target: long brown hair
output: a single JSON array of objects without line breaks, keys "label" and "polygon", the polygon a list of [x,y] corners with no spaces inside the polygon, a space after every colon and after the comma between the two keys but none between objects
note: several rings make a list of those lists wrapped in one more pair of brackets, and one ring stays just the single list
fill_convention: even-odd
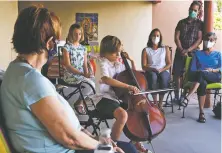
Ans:
[{"label": "long brown hair", "polygon": [[162,39],[162,34],[160,30],[157,28],[156,28],[152,30],[150,34],[148,39],[147,46],[148,47],[152,48],[153,47],[152,36],[157,30],[160,34],[160,40],[158,44],[158,48],[161,48],[162,46],[162,41],[163,37]]},{"label": "long brown hair", "polygon": [[76,24],[72,24],[69,29],[68,35],[66,41],[70,42],[71,44],[74,40],[74,38],[73,33],[74,29],[80,29],[81,31],[81,35],[82,33],[80,41],[81,43],[84,39],[84,34],[83,29],[80,25],[75,23]]}]

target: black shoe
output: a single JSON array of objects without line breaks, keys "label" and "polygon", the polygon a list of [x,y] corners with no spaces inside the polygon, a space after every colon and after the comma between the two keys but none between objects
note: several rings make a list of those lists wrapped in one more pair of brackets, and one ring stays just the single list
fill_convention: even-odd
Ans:
[{"label": "black shoe", "polygon": [[197,121],[201,123],[205,123],[206,121],[204,113],[200,113],[199,116],[198,120]]}]

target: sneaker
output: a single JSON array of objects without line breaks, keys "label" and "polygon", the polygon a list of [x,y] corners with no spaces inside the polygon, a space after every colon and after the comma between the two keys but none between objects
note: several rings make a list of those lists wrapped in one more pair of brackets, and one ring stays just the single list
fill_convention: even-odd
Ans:
[{"label": "sneaker", "polygon": [[143,144],[140,142],[133,142],[132,140],[132,145],[133,143],[136,148],[138,152],[139,153],[152,153],[152,152],[145,148]]}]

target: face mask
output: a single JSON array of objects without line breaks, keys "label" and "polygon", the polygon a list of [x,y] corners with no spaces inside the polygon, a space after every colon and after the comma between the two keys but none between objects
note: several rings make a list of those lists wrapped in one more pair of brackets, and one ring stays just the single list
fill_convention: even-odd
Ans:
[{"label": "face mask", "polygon": [[197,18],[197,12],[194,11],[190,11],[189,13],[189,17],[195,19],[193,18]]},{"label": "face mask", "polygon": [[153,37],[152,40],[153,44],[157,44],[156,45],[159,43],[160,39],[160,37]]},{"label": "face mask", "polygon": [[213,47],[215,43],[215,42],[208,41],[204,41],[204,48],[209,49]]}]

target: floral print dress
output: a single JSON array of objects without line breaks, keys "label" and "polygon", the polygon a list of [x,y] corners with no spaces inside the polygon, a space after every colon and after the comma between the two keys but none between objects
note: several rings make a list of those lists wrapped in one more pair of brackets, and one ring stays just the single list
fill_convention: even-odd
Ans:
[{"label": "floral print dress", "polygon": [[[70,60],[72,66],[77,69],[81,72],[83,73],[84,71],[83,65],[84,63],[84,56],[86,52],[87,54],[87,52],[86,48],[82,45],[80,44],[79,46],[75,46],[71,43],[66,43],[64,47],[64,49],[65,49],[69,52]],[[81,75],[75,74],[72,73],[67,70],[66,69],[64,73],[64,77],[63,79],[65,82],[75,84],[73,83],[78,83],[83,80],[84,80],[85,77]]]}]

